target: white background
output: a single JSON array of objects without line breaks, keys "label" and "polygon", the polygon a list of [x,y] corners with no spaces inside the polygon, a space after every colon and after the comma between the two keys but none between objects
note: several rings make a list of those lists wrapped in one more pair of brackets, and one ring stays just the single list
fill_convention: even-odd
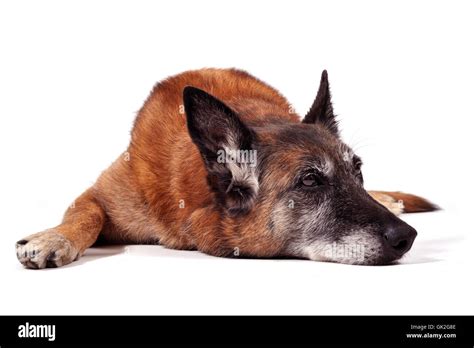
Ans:
[{"label": "white background", "polygon": [[[473,104],[473,7],[467,2],[409,1],[197,1],[1,1],[0,6],[0,216],[0,314],[474,314],[472,274],[473,268],[472,194]],[[136,246],[93,249],[78,262],[61,269],[38,271],[24,270],[15,258],[14,241],[57,224],[68,204],[87,187],[126,148],[133,118],[156,81],[183,71],[202,67],[236,67],[245,69],[279,89],[292,102],[299,113],[304,114],[314,99],[322,69],[328,69],[335,109],[340,118],[344,138],[363,157],[366,186],[371,189],[401,190],[424,195],[445,209],[440,212],[402,216],[420,232],[412,250],[399,266],[363,267],[295,260],[226,260],[191,252],[166,250],[158,246]]]}]

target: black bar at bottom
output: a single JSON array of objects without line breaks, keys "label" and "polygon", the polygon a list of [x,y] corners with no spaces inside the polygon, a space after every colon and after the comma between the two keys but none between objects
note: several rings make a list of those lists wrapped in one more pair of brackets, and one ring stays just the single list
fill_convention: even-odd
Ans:
[{"label": "black bar at bottom", "polygon": [[0,348],[29,345],[37,347],[41,346],[73,344],[102,345],[106,344],[135,346],[148,344],[161,345],[185,344],[191,346],[202,344],[217,344],[221,346],[229,344],[249,345],[280,344],[291,346],[300,345],[344,345],[351,346],[359,344],[426,346],[441,345],[467,347],[474,347],[474,324],[472,316],[309,316],[302,317],[256,316],[221,317],[213,316],[190,316],[184,317],[168,316],[8,316],[1,316],[0,321]]}]

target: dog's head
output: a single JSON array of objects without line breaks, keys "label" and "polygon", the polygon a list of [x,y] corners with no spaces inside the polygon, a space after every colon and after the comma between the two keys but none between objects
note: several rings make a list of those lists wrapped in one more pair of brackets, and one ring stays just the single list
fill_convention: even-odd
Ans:
[{"label": "dog's head", "polygon": [[236,112],[214,97],[194,87],[185,87],[184,98],[189,134],[201,153],[208,172],[208,181],[219,203],[230,217],[237,219],[255,209],[262,209],[261,216],[268,220],[267,226],[270,233],[285,241],[281,255],[354,264],[387,264],[402,257],[410,249],[417,232],[373,199],[364,189],[361,169],[362,161],[340,138],[337,123],[333,112],[327,74],[324,70],[317,96],[311,108],[301,123],[285,122],[268,116],[266,123],[244,123]]}]

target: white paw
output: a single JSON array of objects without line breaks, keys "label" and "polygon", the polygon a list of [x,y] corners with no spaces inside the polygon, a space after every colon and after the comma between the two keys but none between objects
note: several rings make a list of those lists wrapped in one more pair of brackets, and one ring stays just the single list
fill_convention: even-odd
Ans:
[{"label": "white paw", "polygon": [[19,260],[25,267],[35,269],[59,267],[70,263],[80,257],[79,252],[74,246],[71,241],[53,229],[42,232],[36,233],[16,242],[16,253]]}]

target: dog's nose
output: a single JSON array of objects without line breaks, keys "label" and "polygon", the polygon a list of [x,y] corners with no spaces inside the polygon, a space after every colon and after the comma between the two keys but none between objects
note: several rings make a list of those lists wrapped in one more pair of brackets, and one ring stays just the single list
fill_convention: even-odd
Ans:
[{"label": "dog's nose", "polygon": [[396,259],[400,257],[408,251],[411,247],[417,235],[416,230],[412,227],[405,223],[401,224],[397,223],[388,226],[383,236],[385,243],[387,251]]}]

